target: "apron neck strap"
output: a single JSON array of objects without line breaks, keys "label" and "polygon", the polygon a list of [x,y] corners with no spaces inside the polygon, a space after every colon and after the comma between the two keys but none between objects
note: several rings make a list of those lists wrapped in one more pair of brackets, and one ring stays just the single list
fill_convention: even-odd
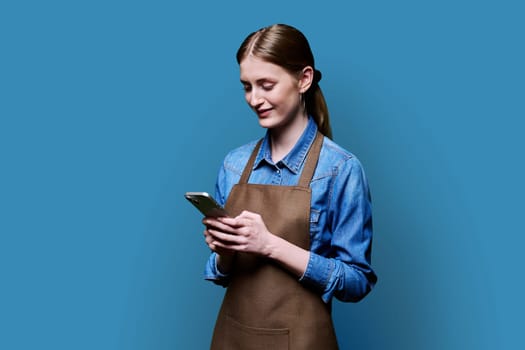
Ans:
[{"label": "apron neck strap", "polygon": [[262,143],[263,139],[260,139],[256,145],[244,169],[238,184],[245,184],[247,183],[254,165],[255,159],[258,153]]},{"label": "apron neck strap", "polygon": [[318,131],[314,140],[309,150],[306,158],[306,162],[303,168],[302,172],[301,177],[298,184],[300,187],[304,187],[309,188],[310,183],[317,165],[321,149],[323,142],[323,135]]},{"label": "apron neck strap", "polygon": [[[323,141],[323,135],[319,132],[317,132],[316,136],[310,148],[306,157],[306,161],[299,181],[298,186],[308,188],[314,173],[319,157]],[[256,157],[260,149],[263,139],[260,139],[253,150],[249,159],[244,169],[238,184],[247,184],[252,171]]]}]

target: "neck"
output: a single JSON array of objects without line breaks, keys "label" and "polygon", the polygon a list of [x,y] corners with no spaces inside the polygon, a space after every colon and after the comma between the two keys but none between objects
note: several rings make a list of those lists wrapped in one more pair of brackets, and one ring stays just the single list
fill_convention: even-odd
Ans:
[{"label": "neck", "polygon": [[286,156],[293,148],[303,133],[308,123],[308,117],[304,114],[294,119],[292,123],[282,128],[276,128],[271,130],[270,133],[271,148],[272,160],[276,163]]}]

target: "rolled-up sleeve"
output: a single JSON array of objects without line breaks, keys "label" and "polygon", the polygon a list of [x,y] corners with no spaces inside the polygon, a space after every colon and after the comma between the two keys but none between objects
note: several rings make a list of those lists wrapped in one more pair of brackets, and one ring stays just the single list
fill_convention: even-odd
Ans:
[{"label": "rolled-up sleeve", "polygon": [[371,199],[367,181],[364,172],[360,163],[354,156],[343,162],[338,168],[338,172],[332,184],[328,214],[327,227],[331,232],[331,246],[330,253],[327,257],[311,252],[306,270],[299,282],[320,293],[324,302],[328,302],[334,297],[342,301],[357,302],[366,296],[376,283],[377,277],[371,267],[372,223]]},{"label": "rolled-up sleeve", "polygon": [[213,252],[210,256],[208,260],[205,268],[204,277],[205,279],[213,282],[219,285],[227,286],[229,282],[229,276],[225,274],[221,273],[217,266],[216,260],[217,254]]}]

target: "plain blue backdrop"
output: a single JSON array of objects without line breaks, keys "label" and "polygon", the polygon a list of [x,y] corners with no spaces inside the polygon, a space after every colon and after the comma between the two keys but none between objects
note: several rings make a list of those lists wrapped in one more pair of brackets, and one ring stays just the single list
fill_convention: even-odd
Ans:
[{"label": "plain blue backdrop", "polygon": [[363,163],[372,189],[375,227],[373,261],[380,282],[367,298],[358,304],[334,303],[334,318],[342,349],[523,349],[524,279],[523,179],[524,83],[523,7],[519,1],[270,1],[258,2],[92,1],[4,1],[0,6],[0,349],[207,349],[223,289],[204,281],[201,275],[209,252],[203,242],[200,215],[182,198],[185,191],[213,191],[216,173],[226,152],[264,134],[244,101],[234,54],[246,34],[277,21],[294,25],[307,34],[323,77],[321,84],[330,109],[335,141],[356,154]]}]

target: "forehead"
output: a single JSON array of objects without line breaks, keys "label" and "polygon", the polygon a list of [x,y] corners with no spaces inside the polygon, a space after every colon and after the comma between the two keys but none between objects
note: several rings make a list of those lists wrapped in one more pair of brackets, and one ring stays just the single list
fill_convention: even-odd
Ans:
[{"label": "forehead", "polygon": [[281,67],[277,65],[260,59],[252,55],[248,55],[239,65],[240,69],[240,79],[243,81],[255,81],[263,79],[277,79],[291,75]]}]

